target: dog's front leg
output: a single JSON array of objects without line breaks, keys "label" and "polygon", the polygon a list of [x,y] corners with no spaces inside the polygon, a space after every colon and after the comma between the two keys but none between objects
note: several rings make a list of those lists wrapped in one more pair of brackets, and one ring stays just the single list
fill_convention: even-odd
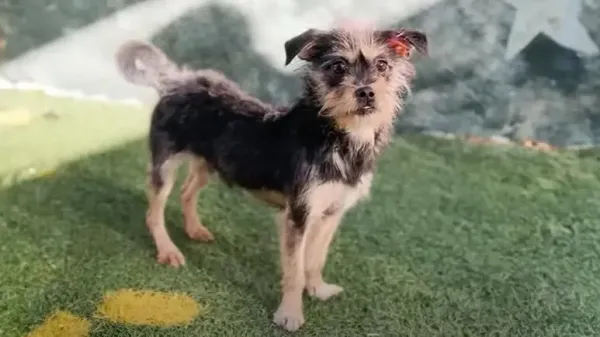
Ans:
[{"label": "dog's front leg", "polygon": [[278,223],[280,239],[280,251],[282,274],[281,287],[282,295],[280,305],[274,315],[274,323],[289,331],[296,331],[303,325],[304,321],[302,297],[306,282],[305,278],[304,263],[304,253],[306,242],[307,232],[311,229],[308,220],[301,223],[294,220],[288,208],[279,215]]},{"label": "dog's front leg", "polygon": [[314,225],[309,238],[308,236],[305,251],[305,266],[306,288],[309,295],[324,301],[342,292],[343,288],[337,285],[326,283],[323,279],[322,272],[324,268],[328,253],[329,247],[332,241],[336,231],[343,217],[344,210],[336,210],[334,213],[325,215],[320,222]]}]

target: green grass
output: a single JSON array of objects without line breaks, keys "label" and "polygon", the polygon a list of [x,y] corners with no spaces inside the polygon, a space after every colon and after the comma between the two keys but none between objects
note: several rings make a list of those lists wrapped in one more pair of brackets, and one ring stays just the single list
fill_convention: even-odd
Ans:
[{"label": "green grass", "polygon": [[[28,91],[0,90],[0,163],[0,175],[5,183],[9,183],[16,178],[27,176],[32,170],[43,171],[65,161],[73,160],[92,152],[99,152],[126,141],[138,138],[146,132],[149,118],[148,109],[121,104],[75,100],[67,98],[50,97],[36,91]],[[29,119],[28,123],[21,125],[10,123],[14,118]],[[8,114],[12,118],[3,118]]]},{"label": "green grass", "polygon": [[[346,287],[343,295],[325,303],[306,299],[306,325],[294,336],[462,336],[559,337],[600,336],[600,167],[595,152],[542,154],[527,150],[471,146],[456,142],[423,137],[398,138],[381,160],[370,200],[349,213],[332,248],[325,278]],[[122,287],[186,292],[209,309],[189,326],[166,329],[117,325],[94,319],[91,336],[121,337],[126,336],[287,336],[271,324],[272,313],[278,303],[278,251],[272,213],[255,201],[213,182],[203,192],[198,206],[206,224],[216,236],[215,244],[198,244],[185,238],[177,197],[173,197],[166,214],[171,235],[187,257],[187,268],[175,270],[156,264],[154,247],[144,224],[145,201],[144,174],[147,156],[144,141],[135,141],[62,167],[52,176],[20,183],[0,191],[0,336],[23,336],[57,308],[85,317],[91,317],[104,292]]]}]

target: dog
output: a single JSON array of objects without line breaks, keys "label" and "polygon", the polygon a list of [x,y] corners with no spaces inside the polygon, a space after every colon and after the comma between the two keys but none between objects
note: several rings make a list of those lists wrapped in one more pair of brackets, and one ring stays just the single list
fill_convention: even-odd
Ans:
[{"label": "dog", "polygon": [[302,292],[325,301],[343,291],[342,287],[324,281],[322,274],[331,241],[344,214],[359,201],[368,197],[377,159],[391,139],[394,119],[401,109],[403,99],[416,72],[408,55],[414,50],[427,54],[427,38],[423,32],[404,29],[392,30],[333,28],[328,30],[309,29],[285,42],[286,66],[296,57],[303,62],[303,92],[296,102],[285,109],[277,108],[251,96],[218,71],[210,69],[197,70],[177,65],[157,47],[141,41],[128,41],[121,46],[116,55],[117,67],[128,82],[154,88],[160,97],[152,113],[149,135],[148,206],[146,222],[158,252],[158,262],[176,267],[186,264],[184,257],[167,232],[164,217],[165,204],[174,184],[176,168],[186,160],[188,164],[188,172],[181,191],[181,200],[185,231],[190,238],[204,242],[213,241],[213,234],[202,224],[197,211],[197,195],[212,175],[216,175],[227,184],[247,190],[277,209],[282,276],[280,304],[273,317],[273,322],[289,331],[297,331],[304,323]]}]

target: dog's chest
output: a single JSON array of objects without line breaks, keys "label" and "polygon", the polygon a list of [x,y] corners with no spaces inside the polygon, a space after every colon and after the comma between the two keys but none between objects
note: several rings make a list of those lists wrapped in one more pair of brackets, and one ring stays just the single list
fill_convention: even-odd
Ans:
[{"label": "dog's chest", "polygon": [[340,181],[347,185],[354,186],[358,184],[363,176],[373,170],[375,163],[375,154],[372,147],[366,146],[346,146],[334,146],[319,166],[320,170],[321,179],[325,181]]},{"label": "dog's chest", "polygon": [[371,172],[360,176],[358,183],[353,186],[348,185],[342,182],[337,182],[333,181],[316,184],[309,187],[306,191],[304,197],[305,201],[309,204],[312,213],[316,215],[326,214],[332,212],[345,211],[355,206],[357,202],[368,197],[372,183],[373,175]]}]

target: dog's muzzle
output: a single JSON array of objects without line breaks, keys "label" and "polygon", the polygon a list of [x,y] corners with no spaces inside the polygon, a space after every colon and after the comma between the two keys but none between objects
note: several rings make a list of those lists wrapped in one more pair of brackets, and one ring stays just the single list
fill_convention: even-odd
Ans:
[{"label": "dog's muzzle", "polygon": [[359,114],[367,114],[375,108],[375,93],[370,86],[363,86],[355,90],[355,96],[359,109]]}]

